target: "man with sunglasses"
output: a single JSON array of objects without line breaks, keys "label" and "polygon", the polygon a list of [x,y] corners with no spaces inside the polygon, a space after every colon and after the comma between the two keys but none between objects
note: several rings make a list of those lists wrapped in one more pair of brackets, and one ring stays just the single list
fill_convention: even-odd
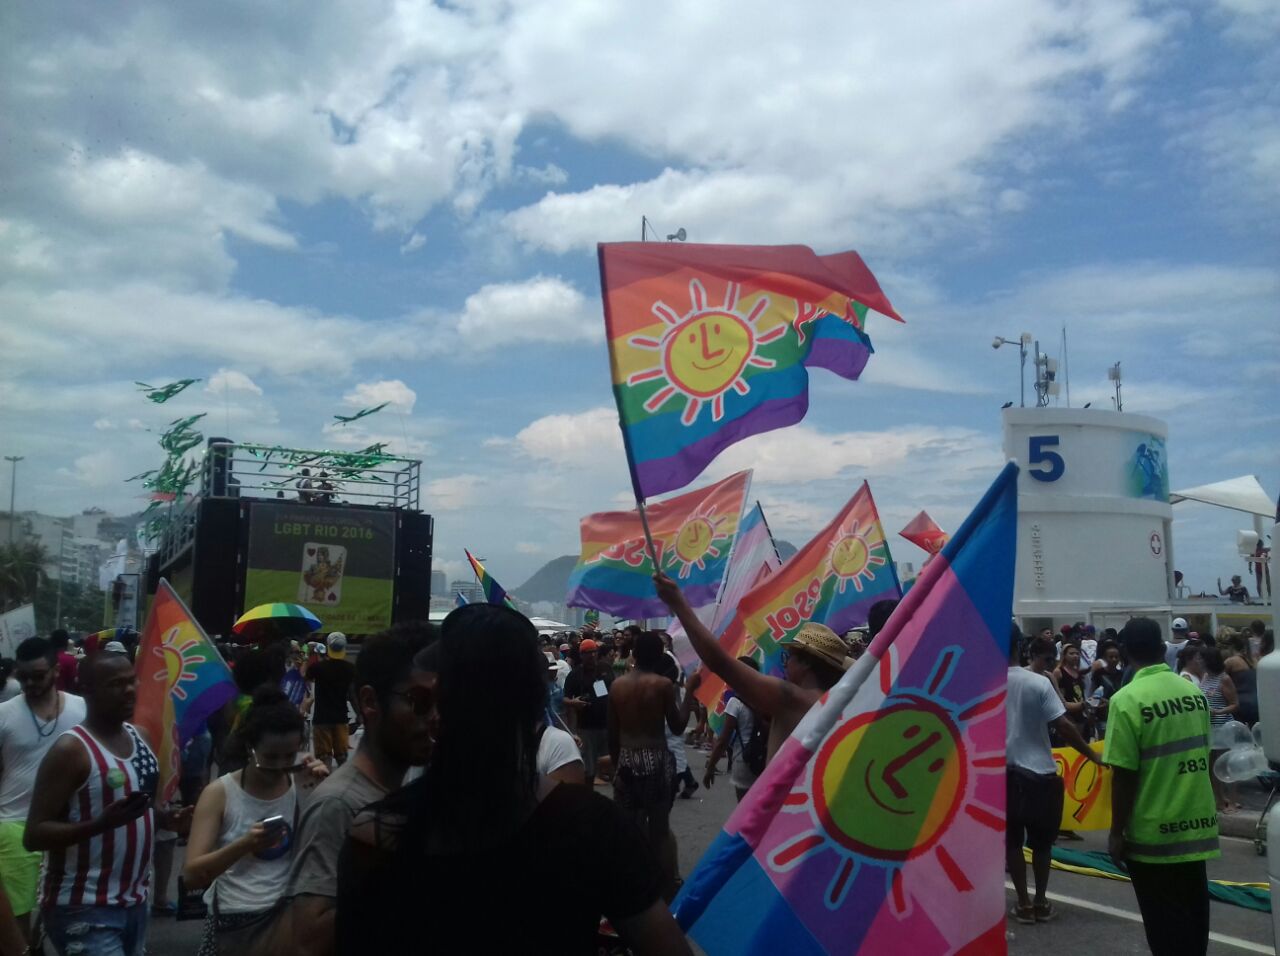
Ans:
[{"label": "man with sunglasses", "polygon": [[281,956],[325,956],[334,953],[338,860],[357,812],[400,788],[410,767],[426,764],[431,749],[430,722],[434,707],[434,676],[415,665],[414,657],[424,644],[426,635],[410,627],[399,627],[366,639],[356,660],[356,694],[365,733],[353,756],[317,787],[302,816],[298,829],[296,851],[283,897],[289,901],[271,929],[255,945],[253,952]]},{"label": "man with sunglasses", "polygon": [[30,913],[35,909],[42,853],[25,851],[23,839],[37,769],[61,733],[82,722],[87,714],[83,698],[57,689],[58,653],[52,643],[40,637],[31,637],[17,647],[15,676],[21,688],[20,695],[0,705],[0,880],[24,936],[29,936]]}]

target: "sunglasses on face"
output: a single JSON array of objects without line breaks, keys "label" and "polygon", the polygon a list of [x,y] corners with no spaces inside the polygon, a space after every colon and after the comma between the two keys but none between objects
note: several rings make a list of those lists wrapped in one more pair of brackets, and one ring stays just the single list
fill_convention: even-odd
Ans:
[{"label": "sunglasses on face", "polygon": [[256,752],[251,749],[250,753],[253,758],[255,769],[266,771],[289,773],[295,773],[303,769],[307,764],[298,761],[298,757],[296,753],[291,756],[283,758],[268,758],[265,762],[259,758]]},{"label": "sunglasses on face", "polygon": [[434,707],[434,697],[431,692],[423,688],[412,688],[405,691],[391,691],[392,696],[400,697],[407,701],[414,715],[418,717],[429,716]]}]

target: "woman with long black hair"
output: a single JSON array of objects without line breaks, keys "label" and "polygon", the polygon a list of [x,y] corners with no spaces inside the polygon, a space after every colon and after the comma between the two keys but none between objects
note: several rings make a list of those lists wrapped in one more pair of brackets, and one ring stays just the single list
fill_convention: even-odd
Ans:
[{"label": "woman with long black hair", "polygon": [[[478,951],[571,954],[594,954],[601,917],[607,918],[637,956],[691,952],[661,897],[661,875],[642,833],[609,800],[587,788],[540,778],[536,772],[537,732],[546,704],[546,661],[537,647],[537,631],[523,615],[504,607],[474,604],[453,611],[443,623],[436,657],[438,728],[430,765],[423,779],[358,815],[340,865],[337,929],[339,953]],[[421,912],[435,913],[438,930],[423,932]],[[548,909],[543,889],[555,887],[558,905]]]}]

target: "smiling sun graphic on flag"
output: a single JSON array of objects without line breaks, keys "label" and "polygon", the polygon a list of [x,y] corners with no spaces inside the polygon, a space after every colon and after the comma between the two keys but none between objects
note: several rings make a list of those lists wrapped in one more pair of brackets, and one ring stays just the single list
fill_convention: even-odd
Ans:
[{"label": "smiling sun graphic on flag", "polygon": [[153,649],[153,654],[163,659],[163,669],[157,668],[153,674],[154,680],[165,681],[168,690],[177,700],[185,700],[187,696],[183,684],[199,680],[199,676],[189,664],[198,664],[206,660],[201,640],[194,636],[188,636],[184,639],[182,635],[183,626],[179,625],[169,629],[164,635],[160,646]]},{"label": "smiling sun graphic on flag", "polygon": [[886,564],[883,534],[875,521],[863,528],[856,516],[840,528],[828,550],[828,562],[830,574],[837,578],[839,592],[843,594],[850,583],[858,593],[862,591],[864,579],[868,582],[874,580],[877,568]]},{"label": "smiling sun graphic on flag", "polygon": [[[1005,774],[1005,755],[999,748],[983,754],[974,736],[974,727],[1003,712],[1004,689],[965,701],[950,700],[946,692],[965,651],[953,645],[944,650],[922,688],[894,688],[898,669],[892,647],[879,664],[881,703],[845,719],[824,739],[803,781],[783,800],[785,813],[805,815],[808,822],[768,853],[768,866],[783,874],[808,859],[831,852],[833,859],[824,899],[827,909],[838,909],[859,879],[873,881],[888,897],[891,911],[900,918],[911,914],[912,898],[922,899],[946,888],[965,894],[975,885],[958,861],[976,829],[1003,830],[1003,809],[984,805],[976,796],[978,777]],[[873,892],[865,882],[857,897]]]},{"label": "smiling sun graphic on flag", "polygon": [[693,568],[704,571],[708,560],[719,558],[723,553],[715,543],[728,540],[732,534],[732,515],[716,515],[717,506],[704,504],[691,514],[676,534],[668,551],[664,563],[668,569],[678,568],[678,578],[685,579],[689,577]]},{"label": "smiling sun graphic on flag", "polygon": [[626,383],[631,386],[662,379],[662,385],[643,406],[652,414],[676,396],[685,396],[686,404],[680,420],[686,426],[694,424],[704,403],[710,403],[713,422],[723,419],[725,395],[731,390],[745,396],[751,390],[743,375],[748,368],[773,369],[777,363],[758,354],[758,347],[785,336],[788,325],[776,325],[761,334],[756,324],[772,303],[767,296],[759,295],[745,315],[738,311],[739,284],[728,283],[722,307],[708,307],[706,289],[698,278],[689,282],[691,309],[682,315],[659,299],[650,308],[666,327],[660,339],[634,335],[628,341],[632,347],[661,353],[661,364],[629,375]]}]

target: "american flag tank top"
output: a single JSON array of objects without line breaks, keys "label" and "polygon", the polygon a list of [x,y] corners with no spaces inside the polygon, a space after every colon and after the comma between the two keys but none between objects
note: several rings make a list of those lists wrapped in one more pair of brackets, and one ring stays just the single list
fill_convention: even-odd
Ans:
[{"label": "american flag tank top", "polygon": [[[147,903],[149,889],[154,829],[153,810],[149,807],[145,813],[126,825],[95,836],[75,846],[46,853],[41,881],[43,906],[105,906],[122,907]],[[68,821],[80,822],[100,817],[106,806],[139,790],[155,796],[159,766],[154,754],[131,724],[124,724],[133,744],[133,754],[126,758],[117,757],[81,725],[63,733],[74,737],[85,747],[90,759],[90,773],[85,783],[70,799]]]}]

